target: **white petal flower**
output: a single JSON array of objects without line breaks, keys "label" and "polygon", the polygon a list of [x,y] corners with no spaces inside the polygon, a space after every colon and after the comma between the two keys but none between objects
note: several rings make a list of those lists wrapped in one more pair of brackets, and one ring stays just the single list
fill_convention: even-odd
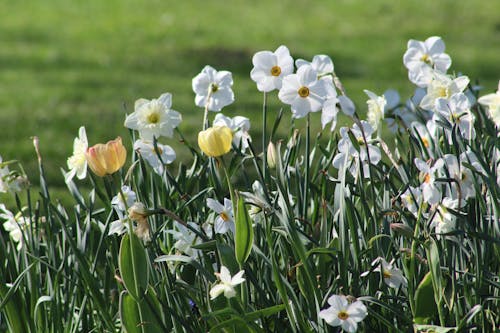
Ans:
[{"label": "white petal flower", "polygon": [[[471,105],[466,95],[462,93],[456,93],[448,99],[442,98],[438,98],[435,102],[435,113],[433,117],[434,120],[439,119],[438,115],[447,120],[452,126],[456,125],[458,128],[462,137],[468,140],[475,138],[474,117],[470,110]],[[450,145],[452,142],[451,131],[446,130]]]},{"label": "white petal flower", "polygon": [[134,144],[134,150],[138,152],[144,160],[146,160],[148,163],[159,176],[163,175],[164,165],[172,163],[176,157],[176,153],[170,146],[161,144],[157,142],[155,150],[153,142],[145,140],[139,139]]},{"label": "white petal flower", "polygon": [[232,203],[230,199],[224,198],[224,206],[215,200],[211,199],[212,198],[207,198],[207,206],[219,215],[216,217],[214,225],[215,233],[224,234],[229,230],[235,233],[235,228],[233,210]]},{"label": "white petal flower", "polygon": [[368,121],[375,131],[379,128],[380,122],[384,119],[386,104],[387,106],[387,101],[384,95],[378,96],[374,93],[368,90],[363,91],[368,95],[369,99],[367,102],[368,108],[367,117]]},{"label": "white petal flower", "polygon": [[68,182],[76,175],[78,179],[85,179],[87,172],[87,162],[85,154],[88,148],[88,142],[86,134],[85,127],[79,127],[79,137],[74,139],[73,150],[73,155],[67,159],[67,165],[70,171],[65,175],[65,181]]},{"label": "white petal flower", "polygon": [[[189,228],[181,224],[176,222],[175,225],[176,229],[167,230],[167,233],[171,233],[176,241],[173,247],[179,251],[191,257],[196,256],[200,251],[192,248],[193,245],[200,244],[201,240],[196,233]],[[192,222],[187,222],[188,225],[195,230],[200,231],[200,227],[196,223]]]},{"label": "white petal flower", "polygon": [[401,195],[402,202],[405,207],[416,217],[418,214],[418,210],[422,202],[422,193],[420,189],[421,188],[417,188],[410,186],[409,186],[407,190]]},{"label": "white petal flower", "polygon": [[[2,193],[6,193],[8,192],[10,187],[9,186],[8,177],[10,172],[8,166],[3,166],[5,167],[0,167],[0,192]],[[0,164],[2,164],[2,158],[0,155]]]},{"label": "white petal flower", "polygon": [[379,272],[382,274],[384,282],[391,288],[400,288],[400,286],[407,287],[407,279],[403,276],[402,271],[393,265],[393,262],[389,263],[383,258],[377,258],[372,265],[377,264],[379,265],[374,270],[375,272]]},{"label": "white petal flower", "polygon": [[212,287],[210,291],[210,295],[212,300],[216,298],[223,293],[226,298],[233,298],[236,294],[234,287],[244,282],[245,280],[243,277],[244,271],[242,270],[237,273],[234,277],[231,277],[230,273],[227,267],[221,266],[220,273],[216,273],[216,275],[219,279],[220,283]]},{"label": "white petal flower", "polygon": [[218,112],[224,107],[234,102],[234,94],[232,90],[233,81],[232,74],[227,71],[217,71],[212,67],[207,65],[203,69],[192,81],[192,88],[196,95],[195,100],[195,104],[200,107],[207,107],[209,111],[213,111]]},{"label": "white petal flower", "polygon": [[110,223],[108,234],[108,236],[114,234],[121,235],[128,231],[128,224],[126,220],[122,219],[118,219]]},{"label": "white petal flower", "polygon": [[133,205],[136,200],[136,194],[129,186],[125,185],[121,187],[121,193],[119,193],[114,197],[112,198],[111,202],[112,206],[119,210],[119,211],[124,212],[130,207]]},{"label": "white petal flower", "polygon": [[422,191],[424,201],[432,205],[436,204],[440,201],[441,197],[441,192],[435,182],[436,174],[444,165],[444,161],[440,158],[435,161],[432,167],[422,160],[418,158],[414,158],[414,162],[416,166],[421,172],[422,179],[423,181],[420,187]]},{"label": "white petal flower", "polygon": [[435,228],[436,235],[439,240],[441,234],[450,233],[456,229],[456,216],[450,212],[451,209],[455,210],[459,208],[459,203],[458,199],[453,199],[449,197],[445,197],[442,201],[438,206],[437,211],[432,220],[430,226]]},{"label": "white petal flower", "polygon": [[500,127],[500,81],[498,90],[494,93],[483,96],[478,99],[478,103],[486,107],[487,107],[488,112],[490,117],[493,121],[497,127]]},{"label": "white petal flower", "polygon": [[439,98],[447,99],[448,100],[455,94],[463,92],[466,88],[469,83],[469,78],[466,76],[462,76],[452,79],[447,75],[436,72],[434,72],[432,79],[429,84],[427,88],[427,93],[422,99],[420,103],[420,107],[426,110],[434,111],[435,107],[436,101]]},{"label": "white petal flower", "polygon": [[346,297],[342,295],[332,295],[328,300],[330,307],[322,310],[319,313],[319,317],[326,321],[330,326],[341,326],[346,332],[356,332],[358,325],[367,315],[367,307],[360,301],[356,301],[350,304],[348,302]]},{"label": "white petal flower", "polygon": [[279,92],[278,96],[281,101],[292,106],[291,107],[292,113],[294,118],[301,118],[306,116],[310,112],[316,112],[322,109],[324,103],[327,96],[327,92],[325,88],[323,80],[318,80],[316,71],[310,65],[304,65],[299,68],[296,74],[289,75],[284,78],[282,87]]},{"label": "white petal flower", "polygon": [[153,141],[155,137],[158,138],[162,136],[172,138],[174,129],[179,125],[182,119],[180,113],[171,109],[172,97],[170,93],[164,93],[157,99],[148,100],[144,99],[140,99],[135,102],[135,111],[126,117],[125,123],[125,127],[139,131],[140,137],[143,139]]},{"label": "white petal flower", "polygon": [[275,52],[267,51],[262,51],[258,52],[253,56],[252,61],[254,67],[250,74],[252,80],[256,82],[258,90],[264,92],[269,92],[276,89],[281,89],[283,77],[293,73],[293,59],[290,55],[288,48],[282,45]]},{"label": "white petal flower", "polygon": [[29,227],[30,223],[30,219],[23,216],[21,212],[15,215],[10,211],[6,207],[4,204],[0,204],[0,219],[5,220],[3,224],[4,229],[8,232],[10,237],[14,243],[17,243],[17,250],[20,251],[24,243],[24,239],[23,234],[24,230]]},{"label": "white petal flower", "polygon": [[249,140],[251,143],[251,138],[249,134],[250,127],[250,123],[249,119],[245,117],[239,116],[232,118],[226,116],[219,112],[215,117],[213,124],[213,126],[226,126],[230,128],[233,133],[233,139],[232,143],[233,147],[237,148],[241,148],[242,154],[249,146]]},{"label": "white petal flower", "polygon": [[334,73],[334,65],[330,57],[326,55],[315,55],[313,58],[312,62],[309,62],[303,59],[298,59],[296,60],[296,64],[297,68],[299,68],[304,65],[309,65],[317,72],[319,77]]}]

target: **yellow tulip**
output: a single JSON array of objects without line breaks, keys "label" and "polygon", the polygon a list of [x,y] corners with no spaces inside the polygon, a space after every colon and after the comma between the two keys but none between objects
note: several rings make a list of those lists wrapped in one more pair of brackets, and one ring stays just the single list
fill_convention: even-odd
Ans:
[{"label": "yellow tulip", "polygon": [[199,132],[198,137],[198,144],[200,148],[207,156],[216,157],[223,155],[229,152],[231,148],[233,136],[232,132],[230,128],[226,126],[215,126],[203,131]]},{"label": "yellow tulip", "polygon": [[87,149],[85,156],[89,167],[97,176],[102,177],[106,175],[112,174],[120,169],[124,165],[126,158],[126,150],[122,143],[121,137],[118,137],[114,140],[109,141],[105,144],[97,144]]}]

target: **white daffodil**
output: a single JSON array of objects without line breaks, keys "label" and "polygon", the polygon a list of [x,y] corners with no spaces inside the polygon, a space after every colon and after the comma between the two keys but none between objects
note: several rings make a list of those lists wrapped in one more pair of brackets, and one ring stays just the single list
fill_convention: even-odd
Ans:
[{"label": "white daffodil", "polygon": [[432,76],[431,74],[434,69],[445,74],[451,65],[451,59],[449,55],[445,53],[445,45],[441,38],[436,36],[434,36],[425,40],[424,42],[415,40],[409,40],[407,50],[402,58],[405,66],[409,71],[409,77],[410,81],[421,87],[425,87],[429,83]]},{"label": "white daffodil", "polygon": [[162,136],[172,138],[174,129],[180,124],[182,119],[180,113],[171,109],[172,101],[172,97],[170,93],[164,93],[157,99],[148,100],[146,99],[140,99],[135,102],[135,108],[134,112],[126,117],[125,123],[125,127],[138,131],[141,138],[147,140],[153,141],[154,139]]},{"label": "white daffodil", "polygon": [[211,198],[207,198],[207,206],[219,215],[216,217],[214,225],[215,233],[224,234],[229,230],[235,233],[235,225],[234,221],[233,208],[231,200],[224,198],[224,206],[217,201]]},{"label": "white daffodil", "polygon": [[420,187],[422,191],[424,201],[432,205],[436,204],[440,201],[441,197],[441,193],[435,182],[436,174],[444,165],[444,161],[440,158],[435,161],[432,167],[424,161],[418,158],[414,158],[414,162],[416,166],[421,172],[422,177],[423,181]]},{"label": "white daffodil", "polygon": [[176,157],[176,153],[170,146],[161,144],[157,142],[155,150],[153,142],[145,140],[139,139],[134,144],[134,150],[138,152],[144,160],[146,160],[148,163],[159,176],[163,175],[164,165],[172,163]]},{"label": "white daffodil", "polygon": [[24,238],[23,233],[25,229],[29,227],[30,223],[30,219],[23,217],[21,212],[15,215],[10,211],[6,207],[4,204],[0,204],[0,219],[4,219],[3,225],[4,229],[8,232],[10,237],[14,243],[17,243],[17,250],[20,251],[24,243]]},{"label": "white daffodil", "polygon": [[9,190],[9,182],[8,180],[10,172],[8,166],[6,165],[2,167],[1,168],[2,162],[2,158],[0,155],[0,192],[3,193],[7,193]]},{"label": "white daffodil", "polygon": [[[462,137],[468,140],[475,138],[474,117],[470,110],[471,105],[466,95],[462,93],[453,94],[449,99],[442,98],[438,98],[435,103],[435,113],[433,119],[435,120],[439,119],[439,116],[447,120],[452,126],[456,125]],[[452,135],[451,131],[445,129],[450,145],[452,142]]]},{"label": "white daffodil", "polygon": [[367,102],[368,107],[367,118],[369,123],[376,132],[379,127],[381,122],[384,118],[386,105],[387,105],[387,101],[384,95],[378,96],[374,93],[368,90],[363,91],[368,95],[369,99]]},{"label": "white daffodil", "polygon": [[228,71],[218,71],[208,65],[203,68],[203,70],[197,76],[192,79],[192,88],[196,95],[195,100],[195,104],[200,107],[205,107],[210,111],[218,112],[224,107],[234,102],[234,94],[232,90],[233,81],[232,74]]},{"label": "white daffodil", "polygon": [[220,273],[215,273],[218,278],[221,281],[210,289],[210,296],[212,300],[216,298],[223,293],[227,299],[234,297],[236,294],[234,287],[244,282],[246,280],[243,278],[244,270],[239,271],[239,272],[231,278],[230,271],[225,266],[221,266]]},{"label": "white daffodil", "polygon": [[282,85],[282,81],[285,76],[292,74],[294,69],[293,64],[293,60],[287,47],[282,45],[283,46],[278,47],[275,52],[267,51],[259,51],[253,56],[252,61],[254,67],[251,71],[250,76],[252,80],[256,82],[258,90],[264,92],[269,92],[276,89],[281,89]]},{"label": "white daffodil", "polygon": [[319,317],[326,321],[327,324],[331,326],[341,326],[344,331],[351,332],[356,332],[358,327],[358,323],[362,321],[367,315],[367,307],[360,301],[356,301],[350,304],[345,296],[341,295],[333,295],[327,299],[330,307],[324,309],[319,312]]},{"label": "white daffodil", "polygon": [[500,81],[499,83],[498,90],[494,93],[483,96],[478,99],[478,103],[486,107],[487,107],[488,112],[490,117],[493,121],[497,127],[500,127]]},{"label": "white daffodil", "polygon": [[[176,222],[175,225],[176,229],[167,230],[167,233],[171,233],[176,241],[173,247],[177,250],[191,257],[193,257],[197,255],[199,251],[192,248],[192,246],[200,243],[201,241],[199,237],[189,228],[181,224]],[[196,223],[192,222],[186,222],[190,227],[198,231],[200,231],[199,227]]]},{"label": "white daffodil", "polygon": [[72,180],[75,175],[76,175],[78,179],[85,179],[87,172],[87,163],[86,154],[88,147],[88,142],[85,127],[79,127],[79,136],[74,139],[73,148],[73,155],[67,159],[67,165],[69,169],[69,172],[65,174],[65,181],[68,182]]},{"label": "white daffodil", "polygon": [[279,92],[278,97],[283,103],[291,105],[292,115],[295,118],[300,118],[304,117],[310,112],[316,112],[322,109],[325,101],[327,92],[323,80],[318,80],[316,71],[309,65],[304,65],[299,68],[296,74],[289,75],[284,78],[282,87]]},{"label": "white daffodil", "polygon": [[226,126],[230,128],[233,133],[233,139],[232,144],[236,149],[241,148],[241,152],[244,152],[249,146],[249,141],[251,141],[251,138],[249,134],[250,127],[250,123],[249,119],[245,117],[239,116],[232,118],[226,116],[219,112],[215,117],[213,124],[213,126]]},{"label": "white daffodil", "polygon": [[425,125],[421,123],[416,121],[411,124],[411,129],[414,135],[422,144],[427,151],[430,157],[434,157],[434,148],[436,144],[437,129],[436,124],[433,120],[429,120]]},{"label": "white daffodil", "polygon": [[333,74],[334,70],[334,65],[330,57],[326,55],[315,55],[312,60],[312,62],[309,62],[303,59],[297,59],[295,63],[298,69],[304,65],[309,65],[317,72],[319,77],[321,77]]},{"label": "white daffodil", "polygon": [[427,93],[420,102],[420,107],[426,110],[434,111],[437,99],[442,98],[448,100],[455,94],[463,92],[466,88],[469,83],[469,78],[466,76],[461,76],[454,79],[450,78],[450,76],[441,73],[435,72],[432,77],[431,81],[427,87]]},{"label": "white daffodil", "polygon": [[121,235],[128,231],[128,227],[129,227],[126,217],[124,217],[110,223],[109,227],[108,236],[113,234],[120,235]]},{"label": "white daffodil", "polygon": [[111,203],[112,205],[117,211],[124,212],[130,207],[131,207],[136,200],[136,194],[129,186],[125,185],[121,187],[121,193],[118,193],[117,195],[112,198]]},{"label": "white daffodil", "polygon": [[405,207],[416,217],[418,214],[418,210],[422,202],[422,193],[420,189],[421,188],[417,188],[410,186],[409,186],[407,190],[401,195],[402,202]]},{"label": "white daffodil", "polygon": [[384,282],[391,288],[400,288],[401,286],[406,287],[407,285],[407,279],[403,275],[402,271],[396,267],[395,268],[394,264],[392,260],[390,264],[383,258],[379,257],[372,264],[372,266],[379,265],[372,271],[376,272],[380,272],[382,274]]},{"label": "white daffodil", "polygon": [[[443,156],[448,172],[449,176],[456,181],[450,184],[453,191],[450,195],[453,197],[458,197],[458,188],[460,191],[460,197],[464,199],[475,197],[476,191],[474,184],[474,179],[473,170],[485,174],[484,170],[474,153],[469,150],[460,154],[460,160],[454,154],[447,154]],[[480,184],[482,183],[482,177],[476,177],[476,181]],[[472,170],[464,164],[464,163],[469,164]]]},{"label": "white daffodil", "polygon": [[450,233],[456,229],[456,216],[449,211],[459,209],[459,203],[458,199],[453,199],[449,197],[445,197],[439,205],[438,204],[437,210],[431,222],[430,226],[435,228],[436,235],[439,240],[441,234]]}]

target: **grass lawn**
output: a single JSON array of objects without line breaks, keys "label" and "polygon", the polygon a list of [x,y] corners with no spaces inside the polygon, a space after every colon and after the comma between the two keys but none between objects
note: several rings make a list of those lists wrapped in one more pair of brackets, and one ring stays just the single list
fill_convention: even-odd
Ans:
[{"label": "grass lawn", "polygon": [[[233,72],[236,102],[223,111],[229,116],[242,115],[251,118],[253,127],[259,130],[262,97],[249,77],[252,55],[259,50],[273,50],[281,44],[288,46],[294,58],[310,59],[313,55],[323,53],[331,56],[348,93],[358,106],[363,107],[366,99],[362,89],[368,89],[380,94],[388,88],[396,88],[405,99],[413,90],[402,62],[408,38],[422,40],[433,35],[442,36],[453,61],[452,70],[468,74],[473,81],[478,78],[488,93],[494,91],[500,76],[500,16],[500,1],[346,1],[200,1],[139,1],[97,0],[75,1],[58,0],[42,1],[21,1],[7,0],[0,3],[1,18],[0,23],[0,154],[4,160],[19,159],[36,185],[36,160],[30,136],[38,135],[50,186],[58,192],[65,187],[59,168],[66,166],[66,159],[72,152],[72,143],[81,125],[85,125],[90,144],[106,141],[120,135],[130,144],[127,130],[123,126],[126,112],[132,112],[134,101],[139,98],[154,98],[165,92],[173,93],[173,108],[181,112],[184,118],[180,128],[192,142],[201,126],[203,112],[194,105],[194,94],[191,89],[191,80],[206,64]],[[275,93],[270,99],[270,110],[277,110],[279,104]],[[182,158],[185,154],[179,143],[169,140]],[[251,131],[254,138],[260,138],[258,131]],[[2,195],[0,201],[11,200]],[[319,123],[319,114],[312,118]]]}]

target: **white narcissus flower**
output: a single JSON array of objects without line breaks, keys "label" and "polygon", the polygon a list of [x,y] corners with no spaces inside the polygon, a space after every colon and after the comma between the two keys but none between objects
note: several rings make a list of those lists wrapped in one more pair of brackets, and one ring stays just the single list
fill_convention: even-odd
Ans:
[{"label": "white narcissus flower", "polygon": [[138,152],[144,160],[146,160],[148,163],[159,176],[163,175],[164,167],[165,164],[171,164],[175,160],[176,156],[175,152],[170,146],[161,144],[157,142],[156,149],[153,142],[145,140],[139,139],[134,144],[134,150]]},{"label": "white narcissus flower", "polygon": [[5,220],[3,224],[4,229],[8,232],[10,237],[14,243],[17,243],[17,250],[20,251],[24,243],[24,238],[23,234],[24,230],[28,227],[30,223],[30,219],[23,217],[21,212],[15,215],[10,211],[6,207],[4,204],[0,204],[0,219]]},{"label": "white narcissus flower", "polygon": [[316,112],[322,109],[326,96],[326,91],[323,80],[318,80],[316,71],[310,65],[304,65],[299,68],[296,74],[289,75],[284,78],[282,87],[279,92],[278,97],[283,103],[291,105],[292,115],[295,118],[301,118],[306,116],[310,112]]},{"label": "white narcissus flower", "polygon": [[493,121],[497,127],[500,127],[500,81],[499,83],[498,90],[494,93],[483,96],[478,99],[478,103],[486,107],[487,107],[488,112],[490,117]]},{"label": "white narcissus flower", "polygon": [[422,202],[422,193],[420,189],[421,188],[417,188],[410,186],[409,186],[407,190],[401,195],[402,202],[405,207],[416,217],[418,214],[418,210]]},{"label": "white narcissus flower", "polygon": [[213,124],[213,126],[226,126],[230,128],[233,133],[233,138],[232,143],[233,147],[237,148],[241,148],[241,152],[244,152],[249,146],[249,141],[251,141],[251,138],[249,134],[250,127],[250,123],[249,119],[245,117],[239,116],[232,118],[226,116],[219,112],[215,117]]},{"label": "white narcissus flower", "polygon": [[443,73],[447,71],[451,65],[451,59],[449,55],[445,53],[445,45],[441,38],[441,37],[434,36],[426,39],[424,42],[415,40],[409,40],[407,50],[402,58],[405,66],[409,71],[409,77],[411,81],[419,86],[424,87],[429,83],[430,76],[425,74],[432,71],[434,69]]},{"label": "white narcissus flower", "polygon": [[119,193],[115,196],[112,198],[111,202],[112,206],[116,208],[117,211],[124,212],[130,207],[132,206],[136,199],[136,194],[129,186],[125,185],[121,187],[121,193]]},{"label": "white narcissus flower", "polygon": [[207,198],[207,206],[219,215],[216,217],[214,225],[215,233],[224,234],[229,230],[235,233],[235,225],[234,221],[233,208],[231,200],[224,198],[224,206],[217,201],[211,198]]},{"label": "white narcissus flower", "polygon": [[[3,166],[5,167],[0,167],[0,192],[4,193],[8,192],[10,187],[9,186],[8,177],[10,172],[8,166]],[[2,158],[0,155],[0,166],[2,163]]]},{"label": "white narcissus flower", "polygon": [[138,131],[140,136],[142,139],[151,141],[162,136],[172,138],[174,129],[180,124],[182,119],[180,113],[171,109],[172,101],[172,97],[170,93],[164,93],[157,99],[148,100],[146,99],[140,99],[135,102],[134,112],[126,117],[125,123],[125,127]]},{"label": "white narcissus flower", "polygon": [[[447,154],[442,157],[447,167],[449,176],[455,180],[455,182],[451,183],[451,188],[453,192],[451,194],[452,197],[459,197],[458,188],[460,191],[460,197],[464,199],[475,197],[476,193],[474,182],[474,176],[472,170],[479,172],[485,174],[485,172],[474,153],[469,150],[460,154],[459,160],[454,154]],[[476,177],[477,184],[482,184],[482,177]],[[466,162],[472,169],[464,165]]]},{"label": "white narcissus flower", "polygon": [[451,209],[455,210],[459,208],[459,203],[458,199],[453,199],[449,197],[445,197],[442,201],[438,206],[430,225],[431,227],[435,227],[436,236],[439,240],[441,234],[450,233],[456,229],[456,216],[450,212],[450,208]]},{"label": "white narcissus flower", "polygon": [[326,321],[327,324],[331,326],[341,326],[344,331],[351,332],[356,332],[358,325],[367,315],[367,307],[360,301],[356,301],[350,304],[348,302],[346,297],[342,295],[333,295],[327,299],[330,307],[322,310],[319,313],[319,317]]},{"label": "white narcissus flower", "polygon": [[[173,229],[167,230],[167,233],[171,233],[176,241],[173,247],[179,251],[191,257],[193,257],[197,255],[199,251],[192,248],[192,246],[201,243],[201,239],[188,227],[176,222],[175,225],[177,230]],[[195,230],[200,231],[200,227],[196,223],[192,222],[187,222],[188,225]]]},{"label": "white narcissus flower", "polygon": [[253,56],[252,61],[254,67],[251,71],[250,75],[252,80],[256,82],[258,90],[264,92],[269,92],[276,89],[281,89],[283,77],[293,73],[293,60],[287,47],[282,45],[283,46],[278,47],[275,52],[267,51],[259,51]]},{"label": "white narcissus flower", "polygon": [[[470,110],[471,105],[466,95],[462,93],[456,93],[448,99],[442,98],[438,98],[435,103],[435,113],[433,117],[434,120],[439,119],[438,115],[447,120],[452,126],[456,124],[462,137],[468,140],[475,138],[474,117]],[[447,130],[446,131],[450,145],[452,142],[452,135],[451,131]]]},{"label": "white narcissus flower", "polygon": [[234,102],[234,94],[232,90],[233,81],[232,74],[228,71],[218,71],[208,65],[203,68],[203,69],[192,81],[192,88],[196,95],[195,100],[195,104],[200,107],[205,107],[210,111],[218,112],[224,107]]},{"label": "white narcissus flower", "polygon": [[65,175],[65,181],[68,182],[76,175],[78,179],[85,179],[87,172],[87,160],[85,154],[88,148],[88,142],[86,134],[85,127],[79,127],[79,136],[74,139],[73,148],[73,155],[67,159],[67,165],[70,171]]},{"label": "white narcissus flower", "polygon": [[455,94],[463,92],[466,88],[469,83],[469,78],[466,76],[462,76],[452,79],[447,75],[441,73],[435,72],[427,88],[427,93],[420,102],[420,107],[426,110],[434,111],[437,98],[442,98],[448,100]]},{"label": "white narcissus flower", "polygon": [[384,282],[391,288],[400,288],[401,286],[406,287],[407,285],[407,279],[403,275],[401,270],[394,266],[393,261],[389,263],[383,258],[377,258],[372,264],[373,265],[378,264],[378,266],[372,271],[376,272],[380,272],[382,274]]},{"label": "white narcissus flower", "polygon": [[380,123],[384,118],[385,112],[385,108],[387,104],[387,101],[384,95],[378,96],[374,93],[368,90],[363,91],[368,95],[369,99],[367,102],[368,107],[367,118],[369,123],[376,132],[379,127]]},{"label": "white narcissus flower", "polygon": [[211,288],[210,292],[210,296],[212,300],[216,298],[223,293],[227,299],[234,297],[236,294],[234,287],[244,282],[246,280],[243,278],[244,270],[239,271],[237,274],[231,277],[229,270],[225,266],[221,266],[220,273],[215,273],[218,278],[219,278],[220,282]]},{"label": "white narcissus flower", "polygon": [[436,173],[444,166],[444,161],[440,158],[435,161],[432,167],[424,161],[418,158],[414,158],[414,162],[416,166],[421,172],[422,177],[423,181],[420,187],[422,191],[424,201],[432,205],[436,204],[440,201],[441,197],[441,193],[436,184],[435,183]]},{"label": "white narcissus flower", "polygon": [[437,128],[436,124],[433,120],[429,120],[425,125],[421,123],[416,121],[411,124],[411,128],[414,136],[419,140],[427,151],[430,157],[434,157],[434,148],[437,144],[436,143]]}]

